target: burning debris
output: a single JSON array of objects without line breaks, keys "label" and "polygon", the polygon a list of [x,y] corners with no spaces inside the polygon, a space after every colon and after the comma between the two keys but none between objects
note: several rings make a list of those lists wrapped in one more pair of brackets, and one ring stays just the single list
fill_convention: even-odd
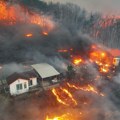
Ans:
[{"label": "burning debris", "polygon": [[106,15],[108,16],[103,16],[103,18],[101,19],[104,19],[99,22],[100,27],[104,28],[102,29],[109,27],[109,26],[113,26],[119,19],[120,21],[120,16],[118,15],[119,16],[111,15]]},{"label": "burning debris", "polygon": [[88,92],[92,92],[101,96],[105,96],[104,95],[103,93],[99,93],[94,86],[88,85],[85,87],[80,87],[73,84],[67,83],[67,85],[71,88],[73,88],[77,90],[80,90]]},{"label": "burning debris", "polygon": [[42,32],[43,35],[48,36],[48,32],[44,32],[46,31]]},{"label": "burning debris", "polygon": [[53,89],[52,88],[52,92],[56,97],[57,101],[62,104],[68,106],[73,105],[77,105],[77,103],[75,99],[74,99],[72,95],[67,89],[63,88],[59,87],[61,88]]},{"label": "burning debris", "polygon": [[[90,48],[87,52],[86,50],[87,53],[85,57],[86,57],[85,59],[84,56],[81,54],[82,53],[76,50],[74,49],[72,49],[72,51],[67,50],[69,49],[61,49],[57,51],[60,53],[65,53],[69,54],[69,59],[70,57],[72,64],[73,62],[73,65],[77,66],[81,66],[81,64],[85,64],[84,65],[88,64],[88,60],[91,64],[96,64],[97,67],[99,72],[103,74],[106,74],[111,72],[111,74],[114,70],[114,65],[113,61],[114,59],[113,55],[108,51],[110,50],[105,50],[104,48],[100,46],[99,48],[98,45],[94,45],[96,44],[92,45],[91,43]],[[76,53],[76,52],[77,51],[77,54]]]},{"label": "burning debris", "polygon": [[[54,88],[53,87],[52,92],[55,96],[57,101],[62,104],[66,106],[77,106],[78,104],[77,100],[73,97],[72,93],[74,93],[76,91],[82,91],[95,94],[103,97],[105,96],[103,93],[99,92],[98,91],[93,85],[89,85],[89,84],[85,86],[77,85],[74,84],[76,83],[70,84],[72,83],[66,83],[65,87],[66,86],[67,87],[61,88],[63,87],[58,88]],[[72,91],[70,90],[74,90],[74,92]]]},{"label": "burning debris", "polygon": [[29,34],[25,34],[25,37],[29,37],[28,38],[33,36],[33,34],[31,33],[27,33]]},{"label": "burning debris", "polygon": [[46,120],[72,120],[70,113],[66,113],[68,114],[64,114],[58,117],[55,117],[51,119],[50,119],[47,115]]},{"label": "burning debris", "polygon": [[80,57],[78,58],[73,58],[73,63],[76,65],[81,65],[79,64],[83,62],[83,61]]}]

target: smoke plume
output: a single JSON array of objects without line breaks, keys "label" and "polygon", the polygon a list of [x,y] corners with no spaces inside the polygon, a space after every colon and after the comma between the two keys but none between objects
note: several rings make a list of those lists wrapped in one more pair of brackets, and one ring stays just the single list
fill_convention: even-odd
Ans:
[{"label": "smoke plume", "polygon": [[[4,6],[7,13],[6,5],[8,6],[8,10],[12,13],[11,17],[5,16],[6,17],[0,16],[0,60],[3,67],[2,71],[8,76],[14,72],[22,72],[26,70],[24,65],[34,63],[46,62],[52,64],[61,71],[66,70],[66,63],[69,64],[69,59],[64,59],[58,51],[60,49],[64,49],[64,48],[68,49],[72,48],[76,51],[74,54],[78,55],[78,53],[85,59],[87,59],[91,44],[97,44],[87,36],[82,34],[78,31],[73,33],[65,26],[58,21],[51,15],[47,15],[43,13],[36,9],[24,9],[17,3],[3,3],[3,8]],[[119,112],[120,110],[119,106],[120,102],[119,103],[119,98],[116,94],[119,87],[119,75],[114,78],[113,82],[107,80],[103,77],[96,80],[92,81],[95,77],[99,75],[99,73],[96,68],[92,64],[88,63],[85,67],[88,68],[86,73],[81,69],[78,70],[78,76],[76,77],[76,81],[79,81],[81,76],[83,76],[88,80],[82,82],[88,81],[92,83],[95,82],[95,87],[99,88],[106,96],[102,97],[92,93],[79,90],[72,92],[74,96],[78,102],[78,106],[73,106],[67,107],[62,105],[57,102],[51,91],[47,91],[42,93],[36,92],[32,94],[31,93],[20,96],[15,97],[10,97],[10,98],[6,96],[0,95],[0,119],[3,120],[45,120],[47,115],[51,117],[55,116],[59,116],[68,112],[73,120],[120,120],[120,116]],[[77,30],[73,28],[72,31],[76,31]],[[71,24],[74,26],[74,23]]]}]

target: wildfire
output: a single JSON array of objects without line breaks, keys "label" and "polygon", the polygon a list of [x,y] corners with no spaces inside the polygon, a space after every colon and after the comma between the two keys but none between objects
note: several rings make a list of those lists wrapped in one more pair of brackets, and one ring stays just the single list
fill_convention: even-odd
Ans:
[{"label": "wildfire", "polygon": [[107,73],[111,71],[110,70],[112,67],[113,63],[113,59],[111,55],[104,51],[99,49],[97,51],[97,49],[93,51],[90,53],[90,60],[96,63],[99,67],[99,72],[103,73]]},{"label": "wildfire", "polygon": [[27,34],[24,35],[29,38],[30,37],[32,37],[34,35],[31,33]]},{"label": "wildfire", "polygon": [[106,15],[108,16],[103,16],[102,20],[99,21],[99,23],[100,27],[105,28],[106,28],[115,24],[118,19],[119,21],[120,17],[120,16],[110,15]]},{"label": "wildfire", "polygon": [[119,16],[112,15],[108,15],[106,16],[107,15],[104,16],[100,19],[99,19],[97,23],[95,23],[94,27],[93,25],[94,32],[93,33],[93,37],[97,38],[102,34],[100,33],[104,30],[102,29],[105,29],[112,26],[117,23],[118,20],[120,20],[120,16],[118,15]]},{"label": "wildfire", "polygon": [[68,48],[70,49],[59,49],[58,52],[61,53],[68,53],[69,52],[70,54],[72,50],[73,52],[73,48]]},{"label": "wildfire", "polygon": [[11,25],[12,24],[16,21],[16,17],[15,8],[11,6],[8,6],[5,2],[1,1],[0,2],[0,21],[4,22],[5,21],[6,22],[7,20],[7,24]]},{"label": "wildfire", "polygon": [[69,51],[66,49],[59,49],[58,52],[63,53],[67,53]]},{"label": "wildfire", "polygon": [[41,26],[39,27],[43,30],[46,30],[46,32],[44,32],[44,35],[48,35],[46,34],[54,28],[54,24],[50,17],[41,15],[33,12],[32,13],[31,15],[30,12],[29,13],[28,9],[24,8],[17,4],[15,5],[11,4],[13,5],[7,3],[7,2],[0,1],[0,23],[6,25],[13,25],[17,23],[35,24],[36,25]]},{"label": "wildfire", "polygon": [[50,119],[47,115],[46,120],[71,120],[71,117],[69,113],[65,114],[64,114],[60,116],[51,118]]},{"label": "wildfire", "polygon": [[58,102],[64,105],[68,106],[73,105],[77,105],[77,103],[75,99],[74,99],[72,95],[67,89],[59,87],[61,88],[58,89],[57,87],[56,89],[54,88],[53,87],[52,92],[55,96]]},{"label": "wildfire", "polygon": [[52,91],[53,94],[55,95],[58,102],[64,105],[68,105],[67,106],[69,105],[63,101],[60,97],[56,89],[53,88]]},{"label": "wildfire", "polygon": [[[40,26],[43,30],[43,32],[44,30],[43,35],[48,35],[48,32],[52,30],[54,28],[54,24],[50,19],[49,17],[45,16],[41,16],[37,14],[34,13],[32,16],[30,16],[29,22],[36,25]],[[44,31],[45,30],[47,31]]]},{"label": "wildfire", "polygon": [[77,58],[73,60],[73,63],[76,65],[80,65],[80,62],[81,64],[83,60],[81,58]]},{"label": "wildfire", "polygon": [[98,92],[95,87],[94,87],[90,85],[89,85],[85,87],[81,87],[68,83],[66,84],[71,88],[73,88],[77,90],[80,90],[88,92],[92,92],[101,96],[104,96],[104,94]]},{"label": "wildfire", "polygon": [[48,36],[48,32],[44,32],[46,31],[42,32],[43,35]]}]

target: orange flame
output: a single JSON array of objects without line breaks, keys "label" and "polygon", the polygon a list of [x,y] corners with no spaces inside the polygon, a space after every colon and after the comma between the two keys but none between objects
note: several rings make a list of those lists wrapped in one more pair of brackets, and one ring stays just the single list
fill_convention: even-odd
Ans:
[{"label": "orange flame", "polygon": [[22,6],[21,8],[21,6],[17,4],[15,5],[11,5],[5,2],[1,1],[0,2],[0,23],[4,24],[5,25],[12,25],[18,23],[16,22],[24,23],[33,24],[37,25],[41,27],[41,29],[46,31],[46,33],[50,31],[54,28],[54,24],[52,20],[51,21],[50,17],[45,16],[37,14],[33,12],[32,13],[31,15],[27,9],[24,10]]},{"label": "orange flame", "polygon": [[28,36],[28,38],[33,36],[33,34],[31,33],[25,35],[27,38]]},{"label": "orange flame", "polygon": [[92,37],[98,38],[101,34],[103,30],[103,29],[107,29],[105,28],[110,27],[117,23],[117,21],[119,21],[120,20],[120,16],[118,15],[107,15],[106,17],[106,15],[102,17],[98,22],[94,24],[93,28],[94,30],[92,35],[94,36]]},{"label": "orange flame", "polygon": [[72,95],[67,89],[63,88],[56,89],[54,88],[53,87],[52,92],[55,96],[58,102],[64,105],[69,106],[72,104],[75,105],[77,105],[77,103],[75,99],[74,99]]},{"label": "orange flame", "polygon": [[58,94],[57,90],[53,88],[52,91],[52,92],[56,97],[57,101],[62,104],[68,106],[68,104],[63,101]]},{"label": "orange flame", "polygon": [[46,120],[71,120],[71,117],[69,113],[65,114],[64,114],[60,116],[51,118],[50,119],[47,115]]},{"label": "orange flame", "polygon": [[73,60],[73,63],[76,65],[80,65],[80,62],[81,64],[83,60],[81,58],[77,58]]},{"label": "orange flame", "polygon": [[111,26],[115,24],[117,20],[120,20],[120,16],[109,15],[107,16],[103,16],[102,20],[99,22],[99,25],[103,28],[105,28]]},{"label": "orange flame", "polygon": [[13,24],[16,20],[16,13],[14,7],[10,6],[9,6],[4,2],[0,1],[0,21],[4,22],[8,21],[6,22],[10,25]]},{"label": "orange flame", "polygon": [[75,106],[76,104],[77,106],[77,103],[75,99],[74,99],[72,95],[67,89],[63,88],[60,89],[63,90],[64,94],[65,93],[70,97],[68,98],[72,98],[71,99]]},{"label": "orange flame", "polygon": [[77,90],[80,90],[88,92],[92,92],[101,96],[105,96],[104,95],[103,93],[99,93],[96,89],[96,88],[90,85],[89,85],[85,87],[81,87],[74,85],[73,85],[69,83],[66,84],[71,88],[73,88]]},{"label": "orange flame", "polygon": [[48,32],[42,32],[43,35],[48,36]]},{"label": "orange flame", "polygon": [[96,63],[99,67],[99,72],[103,73],[107,73],[111,71],[110,70],[113,66],[112,67],[113,63],[113,57],[111,55],[104,51],[99,49],[98,50],[97,49],[93,50],[90,54],[90,60]]},{"label": "orange flame", "polygon": [[63,53],[65,53],[69,51],[66,49],[59,49],[58,52]]}]

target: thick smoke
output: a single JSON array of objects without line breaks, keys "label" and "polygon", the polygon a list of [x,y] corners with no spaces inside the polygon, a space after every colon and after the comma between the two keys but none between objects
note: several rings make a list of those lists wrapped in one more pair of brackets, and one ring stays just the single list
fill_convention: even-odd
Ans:
[{"label": "thick smoke", "polygon": [[[69,48],[74,48],[78,53],[86,59],[89,49],[90,45],[94,42],[90,38],[80,34],[81,33],[77,33],[73,36],[70,31],[59,23],[53,21],[54,25],[54,29],[50,30],[47,36],[43,35],[42,32],[43,29],[39,26],[34,24],[22,23],[18,23],[11,26],[1,26],[0,29],[0,56],[1,54],[0,61],[3,66],[3,71],[8,75],[14,72],[21,72],[26,71],[22,63],[35,63],[45,62],[49,63],[53,65],[57,68],[61,70],[60,68],[66,69],[66,65],[64,64],[68,62],[66,59],[62,58],[60,54],[58,53],[58,49]],[[3,120],[45,120],[46,115],[60,115],[66,113],[72,114],[73,120],[120,120],[120,116],[119,112],[120,110],[118,105],[118,99],[112,91],[116,89],[116,83],[119,85],[119,77],[116,77],[115,80],[116,82],[112,83],[104,80],[104,78],[100,78],[95,84],[98,88],[99,86],[105,94],[105,97],[102,97],[89,93],[78,91],[75,92],[74,95],[79,102],[79,105],[76,107],[65,107],[56,102],[56,100],[49,90],[45,93],[40,93],[30,94],[26,94],[22,96],[14,98],[8,98],[1,95],[0,98],[0,112],[0,119]],[[88,64],[88,71],[94,76],[99,75],[98,71],[90,64]],[[33,32],[33,37],[27,38],[23,35]],[[84,104],[80,102],[84,97],[88,102],[88,104]],[[83,74],[81,70],[78,71],[82,77]],[[86,73],[85,77],[86,75],[88,79],[92,79]]]},{"label": "thick smoke", "polygon": [[[3,64],[8,64],[12,62],[21,63],[31,61],[34,63],[39,62],[47,62],[52,64],[54,63],[56,67],[60,66],[65,63],[61,61],[65,61],[57,51],[60,49],[68,48],[72,48],[72,47],[79,51],[83,51],[81,53],[82,55],[84,51],[86,54],[89,49],[89,47],[92,42],[89,38],[77,33],[72,35],[70,31],[68,29],[58,22],[56,22],[49,16],[41,14],[41,12],[37,11],[37,14],[35,11],[23,9],[19,4],[10,4],[10,6],[14,8],[12,9],[18,11],[15,13],[16,20],[13,22],[11,18],[7,17],[11,20],[6,20],[1,22],[0,33],[0,46],[1,44],[0,51],[1,56],[0,59],[0,63]],[[31,37],[26,37],[25,35],[29,33],[31,33],[34,35]],[[44,31],[48,32],[48,35],[44,35]],[[40,25],[39,24],[38,18],[41,18]],[[12,25],[7,24],[10,21],[12,21]],[[38,23],[35,22],[37,21]]]}]

